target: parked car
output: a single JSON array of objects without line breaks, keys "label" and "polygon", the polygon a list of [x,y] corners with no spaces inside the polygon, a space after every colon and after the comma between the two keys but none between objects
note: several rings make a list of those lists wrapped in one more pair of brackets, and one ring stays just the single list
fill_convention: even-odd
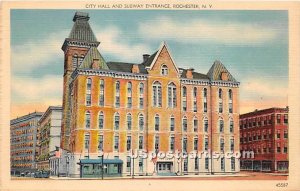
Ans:
[{"label": "parked car", "polygon": [[50,172],[48,171],[40,170],[42,171],[38,171],[34,173],[34,177],[37,178],[49,178],[50,176]]}]

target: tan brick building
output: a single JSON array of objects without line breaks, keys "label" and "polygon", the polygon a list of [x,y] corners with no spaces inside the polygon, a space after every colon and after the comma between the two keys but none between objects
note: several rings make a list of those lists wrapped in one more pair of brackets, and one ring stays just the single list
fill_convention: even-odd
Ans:
[{"label": "tan brick building", "polygon": [[[184,151],[188,153],[192,151],[225,151],[239,151],[239,84],[220,61],[215,61],[207,74],[202,74],[190,69],[179,68],[173,59],[165,41],[153,55],[144,54],[142,63],[132,63],[106,62],[97,48],[99,44],[88,22],[89,18],[88,14],[77,12],[74,17],[74,25],[68,38],[66,38],[62,48],[65,54],[62,132],[61,147],[69,152],[68,159],[67,175],[72,176],[93,177],[102,174],[102,162],[104,163],[104,176],[134,175],[185,174],[195,174],[215,172],[239,172],[239,161],[235,158],[212,160],[207,158],[185,159],[162,159],[158,158],[154,160],[138,158],[132,159],[128,157],[131,149],[143,149],[148,152]],[[100,156],[104,153],[103,162]]]}]

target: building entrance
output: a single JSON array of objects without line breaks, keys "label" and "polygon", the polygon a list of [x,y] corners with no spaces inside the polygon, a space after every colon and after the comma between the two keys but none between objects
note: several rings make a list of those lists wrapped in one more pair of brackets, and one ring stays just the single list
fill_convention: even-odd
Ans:
[{"label": "building entrance", "polygon": [[157,173],[160,174],[168,174],[173,172],[173,163],[171,162],[157,162]]}]

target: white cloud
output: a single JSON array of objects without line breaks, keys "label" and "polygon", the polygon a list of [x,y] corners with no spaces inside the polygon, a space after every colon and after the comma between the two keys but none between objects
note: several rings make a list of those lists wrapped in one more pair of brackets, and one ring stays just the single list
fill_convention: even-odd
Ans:
[{"label": "white cloud", "polygon": [[198,19],[190,20],[185,22],[172,20],[171,18],[166,17],[162,17],[151,21],[139,24],[139,31],[141,35],[145,38],[152,39],[162,39],[160,40],[171,39],[180,42],[198,43],[200,41],[208,41],[217,43],[234,44],[238,45],[241,44],[261,44],[269,41],[274,39],[278,36],[277,32],[266,26],[254,25],[237,22],[215,22],[209,22],[204,20]]},{"label": "white cloud", "polygon": [[120,59],[120,61],[129,62],[134,62],[134,63],[143,61],[142,60],[142,56],[143,54],[151,52],[151,49],[147,46],[143,44],[137,43],[139,44],[132,44],[125,40],[126,36],[122,33],[120,29],[114,26],[110,26],[108,27],[103,29],[103,27],[101,30],[96,28],[97,29],[93,31],[100,31],[95,33],[99,42],[100,40],[101,42],[99,49],[102,54],[106,58],[108,57],[105,55],[110,55],[112,56]]},{"label": "white cloud", "polygon": [[13,72],[29,72],[41,66],[44,66],[51,63],[51,62],[59,57],[63,57],[63,53],[61,47],[68,33],[64,31],[61,32],[48,34],[48,37],[42,40],[32,41],[27,41],[25,44],[13,46],[11,52],[12,66]]},{"label": "white cloud", "polygon": [[12,102],[13,104],[19,102],[25,103],[28,102],[40,102],[49,103],[50,105],[57,104],[61,104],[62,100],[63,84],[63,76],[57,75],[46,75],[42,77],[37,79],[34,78],[15,76],[12,79],[12,86],[11,84],[12,90],[13,99]]}]

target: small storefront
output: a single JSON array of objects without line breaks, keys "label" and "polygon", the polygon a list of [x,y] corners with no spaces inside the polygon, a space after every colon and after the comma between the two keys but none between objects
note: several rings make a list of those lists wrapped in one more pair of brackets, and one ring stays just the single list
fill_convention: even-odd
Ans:
[{"label": "small storefront", "polygon": [[277,164],[277,171],[286,172],[288,171],[288,163],[289,165],[288,161],[278,161]]},{"label": "small storefront", "polygon": [[157,162],[157,173],[160,175],[168,174],[172,174],[173,172],[173,163],[171,162]]},{"label": "small storefront", "polygon": [[[100,157],[100,159],[80,159],[80,162],[78,163],[80,166],[80,177],[83,178],[101,178],[102,176],[102,170],[103,172],[103,177],[111,177],[122,176],[122,167],[123,161],[119,159],[103,159],[103,161]],[[103,167],[102,164],[102,160],[103,162]]]}]

